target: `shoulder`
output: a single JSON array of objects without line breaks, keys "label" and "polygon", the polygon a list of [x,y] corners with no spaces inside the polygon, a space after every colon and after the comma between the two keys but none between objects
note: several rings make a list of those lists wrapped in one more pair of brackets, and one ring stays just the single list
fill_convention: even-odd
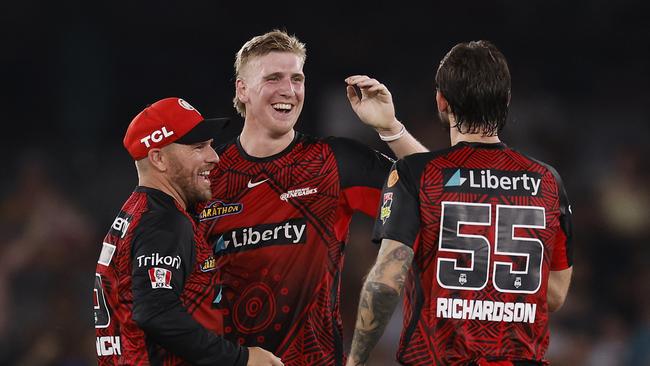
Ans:
[{"label": "shoulder", "polygon": [[394,159],[383,153],[359,142],[350,138],[329,136],[323,139],[323,141],[330,146],[337,157],[345,160],[352,159],[350,160],[379,159],[391,163],[395,161]]},{"label": "shoulder", "polygon": [[320,138],[320,140],[329,145],[335,148],[341,149],[345,149],[361,151],[365,151],[374,150],[369,147],[355,140],[350,138],[343,137],[327,136],[329,137]]},{"label": "shoulder", "polygon": [[429,163],[438,158],[444,157],[451,152],[457,150],[459,147],[450,147],[443,149],[434,151],[411,154],[399,160],[396,164],[397,167],[401,169],[407,169],[413,172],[422,172],[426,167]]},{"label": "shoulder", "polygon": [[543,175],[552,177],[554,179],[558,186],[563,187],[562,179],[558,171],[551,165],[543,161],[537,159],[529,155],[515,149],[510,148],[512,151],[520,155],[530,161],[531,165],[536,165]]},{"label": "shoulder", "polygon": [[237,137],[234,137],[230,139],[220,143],[214,146],[215,151],[219,154],[223,154],[228,150],[232,148],[236,148]]},{"label": "shoulder", "polygon": [[178,235],[190,233],[193,231],[193,225],[189,218],[174,205],[160,205],[156,198],[150,196],[150,208],[142,214],[139,226],[140,230],[151,230],[169,232],[178,234]]}]

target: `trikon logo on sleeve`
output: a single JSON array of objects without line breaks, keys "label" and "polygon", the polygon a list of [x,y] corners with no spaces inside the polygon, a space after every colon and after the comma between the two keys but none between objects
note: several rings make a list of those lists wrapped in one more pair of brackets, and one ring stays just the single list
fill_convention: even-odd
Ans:
[{"label": "trikon logo on sleeve", "polygon": [[165,265],[179,269],[181,264],[181,258],[179,255],[173,256],[163,256],[158,253],[153,253],[149,255],[141,255],[136,258],[138,263],[138,267],[157,266]]},{"label": "trikon logo on sleeve", "polygon": [[443,189],[449,192],[454,192],[488,194],[496,193],[505,195],[528,196],[537,196],[539,192],[541,184],[541,174],[527,171],[508,171],[484,169],[451,168],[453,169],[443,169],[443,180],[444,184]]}]

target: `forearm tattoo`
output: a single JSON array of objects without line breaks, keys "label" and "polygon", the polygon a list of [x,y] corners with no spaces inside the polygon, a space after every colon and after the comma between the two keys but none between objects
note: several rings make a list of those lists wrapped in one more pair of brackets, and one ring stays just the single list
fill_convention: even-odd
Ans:
[{"label": "forearm tattoo", "polygon": [[380,252],[380,260],[374,267],[364,285],[362,290],[350,357],[355,365],[361,365],[366,363],[370,353],[382,335],[397,305],[414,252],[408,247],[400,246],[384,256]]}]

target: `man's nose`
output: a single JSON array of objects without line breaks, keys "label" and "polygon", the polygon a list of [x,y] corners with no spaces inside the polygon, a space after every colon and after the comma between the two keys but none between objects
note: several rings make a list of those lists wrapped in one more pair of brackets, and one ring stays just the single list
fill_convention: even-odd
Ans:
[{"label": "man's nose", "polygon": [[212,146],[210,146],[208,150],[208,154],[206,158],[206,162],[213,163],[217,164],[220,160],[219,156],[218,155]]},{"label": "man's nose", "polygon": [[280,81],[279,90],[280,94],[284,96],[291,96],[295,95],[295,91],[294,86],[290,78],[285,78],[287,79],[283,79]]}]

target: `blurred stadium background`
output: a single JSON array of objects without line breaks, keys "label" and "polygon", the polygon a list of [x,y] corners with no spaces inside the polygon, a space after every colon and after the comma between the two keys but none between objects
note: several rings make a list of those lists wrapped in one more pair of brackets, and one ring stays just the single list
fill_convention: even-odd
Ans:
[{"label": "blurred stadium background", "polygon": [[[650,102],[650,23],[647,2],[628,3],[599,0],[567,2],[462,1],[411,5],[407,2],[337,3],[246,3],[158,1],[104,2],[43,2],[25,0],[3,3],[0,26],[2,30],[2,154],[4,158],[0,195],[0,365],[95,365],[91,296],[94,267],[103,237],[114,216],[137,182],[135,169],[121,142],[127,124],[146,104],[167,96],[182,96],[207,116],[232,116],[239,122],[231,105],[233,90],[232,65],[234,53],[251,36],[282,27],[308,44],[307,98],[297,129],[311,134],[350,136],[386,152],[375,133],[358,123],[345,98],[344,77],[358,73],[368,74],[387,84],[393,94],[399,119],[431,150],[448,147],[448,137],[437,122],[432,85],[438,61],[457,41],[491,39],[509,59],[513,82],[510,121],[502,137],[507,143],[555,166],[563,177],[573,206],[575,229],[575,267],[573,284],[563,310],[552,315],[551,342],[548,358],[556,365],[650,365]],[[349,347],[361,282],[377,254],[369,239],[370,219],[358,216],[353,223],[342,288],[345,343]],[[392,365],[401,325],[398,313],[372,358],[370,365]]]}]

